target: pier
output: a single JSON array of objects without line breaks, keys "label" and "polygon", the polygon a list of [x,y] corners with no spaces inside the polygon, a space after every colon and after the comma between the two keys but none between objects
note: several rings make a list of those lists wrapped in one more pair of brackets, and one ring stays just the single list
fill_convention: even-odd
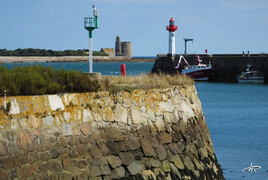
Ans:
[{"label": "pier", "polygon": [[[236,77],[237,75],[246,70],[247,66],[250,65],[252,70],[256,70],[264,75],[264,83],[268,83],[268,54],[249,54],[251,55],[245,54],[210,54],[212,55],[206,54],[190,54],[185,57],[190,64],[194,64],[196,61],[196,56],[200,56],[202,63],[207,64],[212,63],[213,70],[209,78],[209,81],[214,82],[237,82]],[[167,55],[160,55],[159,53],[158,58],[159,66],[169,67],[169,71],[172,65],[172,62],[176,65],[181,54],[178,54],[169,58]]]},{"label": "pier", "polygon": [[[251,65],[251,69],[253,70],[257,70],[258,71],[264,75],[265,83],[268,83],[268,55],[266,54],[253,54],[249,56],[248,55],[234,54],[216,54],[214,55],[200,55],[201,59],[202,59],[204,64],[209,64],[207,63],[211,62],[213,69],[211,76],[209,77],[209,81],[216,82],[237,82],[236,79],[236,75],[240,74],[241,72],[246,70],[247,66],[247,65]],[[196,57],[195,55],[185,57],[191,62],[194,61]]]}]

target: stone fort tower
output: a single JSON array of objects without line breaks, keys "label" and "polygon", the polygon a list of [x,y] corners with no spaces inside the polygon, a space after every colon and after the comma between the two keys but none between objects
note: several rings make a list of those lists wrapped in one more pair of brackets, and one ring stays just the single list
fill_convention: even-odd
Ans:
[{"label": "stone fort tower", "polygon": [[121,43],[120,36],[118,36],[116,37],[115,48],[115,55],[117,56],[121,56]]},{"label": "stone fort tower", "polygon": [[116,56],[123,56],[131,58],[133,57],[132,54],[131,42],[121,42],[120,36],[117,36],[116,39],[115,46],[115,50]]}]

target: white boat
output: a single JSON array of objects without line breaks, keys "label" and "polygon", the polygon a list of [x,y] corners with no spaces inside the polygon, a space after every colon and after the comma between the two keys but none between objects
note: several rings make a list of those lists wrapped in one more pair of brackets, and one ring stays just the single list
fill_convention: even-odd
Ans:
[{"label": "white boat", "polygon": [[212,71],[212,67],[210,63],[208,64],[201,64],[202,60],[201,61],[198,55],[197,58],[197,64],[195,65],[190,65],[185,58],[181,55],[179,60],[178,63],[178,64],[175,68],[181,69],[181,74],[185,74],[188,76],[189,76],[195,80],[203,81],[207,81]]},{"label": "white boat", "polygon": [[248,69],[247,67],[246,72],[242,72],[238,77],[237,75],[237,81],[240,83],[264,83],[264,77],[257,71],[253,71],[249,70],[250,66],[248,66]]}]

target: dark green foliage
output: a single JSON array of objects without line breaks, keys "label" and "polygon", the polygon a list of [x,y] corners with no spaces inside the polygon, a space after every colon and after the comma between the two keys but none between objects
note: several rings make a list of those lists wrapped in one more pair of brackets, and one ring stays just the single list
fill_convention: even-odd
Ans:
[{"label": "dark green foliage", "polygon": [[6,114],[8,114],[10,112],[11,108],[11,103],[9,102],[6,103],[6,109],[3,105],[0,107],[0,111],[2,111]]},{"label": "dark green foliage", "polygon": [[93,56],[109,56],[109,55],[103,52],[97,51],[93,51]]},{"label": "dark green foliage", "polygon": [[[88,56],[88,50],[86,49],[81,50],[81,49],[76,50],[72,50],[56,51],[52,50],[38,49],[28,48],[26,49],[18,49],[14,50],[0,49],[0,56]],[[107,56],[109,55],[103,52],[93,51],[93,56]]]},{"label": "dark green foliage", "polygon": [[18,66],[12,69],[8,69],[3,66],[0,69],[0,96],[3,96],[4,90],[7,90],[7,95],[35,95],[50,94],[70,92],[94,92],[99,90],[100,86],[98,81],[90,78],[87,74],[76,71],[69,71],[61,70],[57,71],[51,67],[35,66],[30,66],[22,67]]},{"label": "dark green foliage", "polygon": [[6,105],[6,109],[2,108],[4,109],[4,113],[7,114],[10,112],[11,108],[11,103],[9,101]]}]

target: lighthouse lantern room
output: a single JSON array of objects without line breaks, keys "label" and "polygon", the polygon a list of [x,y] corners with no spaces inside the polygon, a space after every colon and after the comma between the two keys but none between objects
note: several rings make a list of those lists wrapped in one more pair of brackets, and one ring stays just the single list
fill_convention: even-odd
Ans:
[{"label": "lighthouse lantern room", "polygon": [[171,16],[171,18],[169,22],[169,26],[166,27],[166,28],[169,32],[169,54],[171,54],[173,56],[175,53],[175,31],[177,30],[178,26],[175,26],[175,22]]}]

